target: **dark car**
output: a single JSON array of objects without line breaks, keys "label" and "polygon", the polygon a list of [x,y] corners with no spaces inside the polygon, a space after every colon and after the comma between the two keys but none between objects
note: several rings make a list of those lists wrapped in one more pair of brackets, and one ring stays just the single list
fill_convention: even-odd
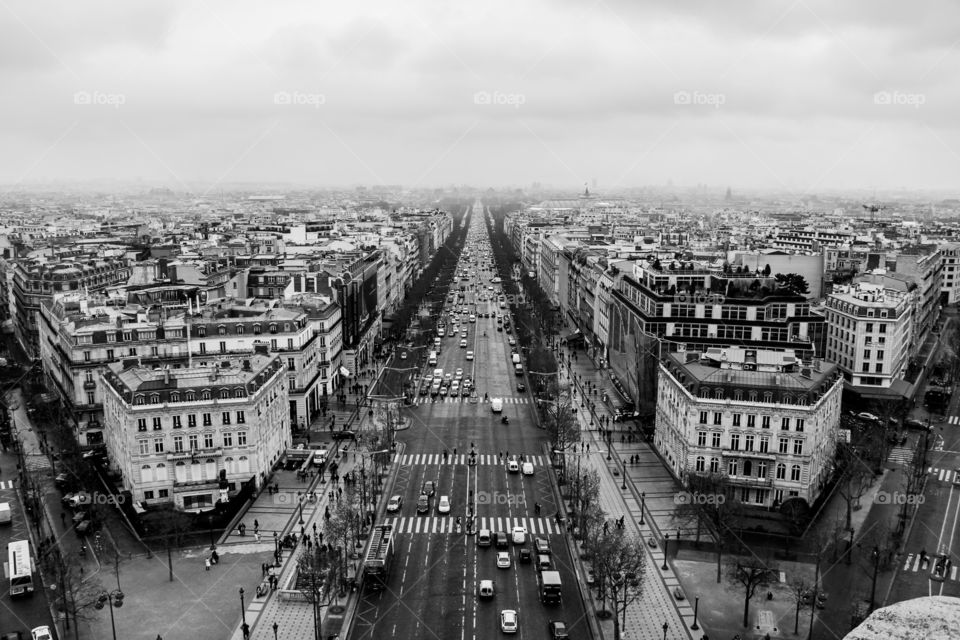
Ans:
[{"label": "dark car", "polygon": [[495,544],[496,548],[503,549],[509,548],[510,545],[508,536],[506,532],[501,531],[496,533],[496,540]]},{"label": "dark car", "polygon": [[909,419],[905,419],[903,423],[904,427],[908,429],[923,430],[927,430],[930,428],[926,422],[913,418]]},{"label": "dark car", "polygon": [[532,560],[532,551],[528,548],[524,547],[519,550],[519,562],[524,563],[530,563]]},{"label": "dark car", "polygon": [[557,640],[569,638],[569,637],[565,623],[561,621],[550,621],[548,625],[549,637],[552,640]]},{"label": "dark car", "polygon": [[0,640],[24,640],[23,631],[16,630],[18,631],[11,631],[0,635]]},{"label": "dark car", "polygon": [[356,433],[351,430],[340,430],[332,432],[332,438],[335,440],[356,440]]},{"label": "dark car", "polygon": [[520,392],[524,392],[526,389],[525,385],[522,381],[517,384],[517,391]]}]

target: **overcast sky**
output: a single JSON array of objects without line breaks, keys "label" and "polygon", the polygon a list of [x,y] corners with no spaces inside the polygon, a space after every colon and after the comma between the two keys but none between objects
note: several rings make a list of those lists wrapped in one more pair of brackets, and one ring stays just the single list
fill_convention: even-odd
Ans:
[{"label": "overcast sky", "polygon": [[288,181],[326,187],[362,184],[529,186],[533,181],[574,189],[596,178],[600,192],[663,183],[785,188],[812,193],[830,188],[955,188],[960,171],[960,2],[842,1],[753,2],[606,0],[575,0],[319,2],[167,2],[116,1],[48,2],[0,0],[0,181],[8,185],[55,179],[139,178],[176,188],[194,182]]}]

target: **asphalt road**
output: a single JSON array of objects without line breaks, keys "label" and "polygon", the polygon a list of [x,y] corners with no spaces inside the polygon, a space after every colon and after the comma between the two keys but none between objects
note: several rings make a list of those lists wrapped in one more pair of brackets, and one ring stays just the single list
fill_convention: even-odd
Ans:
[{"label": "asphalt road", "polygon": [[[459,325],[467,331],[467,347],[459,347],[461,336],[443,338],[437,367],[448,373],[460,368],[475,381],[478,399],[417,396],[417,405],[406,410],[414,425],[397,436],[406,444],[393,494],[403,496],[402,509],[386,516],[397,532],[394,563],[386,591],[364,593],[352,630],[352,638],[451,638],[470,640],[499,636],[499,614],[504,608],[518,611],[518,638],[546,638],[549,620],[565,620],[572,624],[570,637],[585,637],[583,612],[571,559],[553,518],[558,509],[552,488],[553,475],[544,456],[545,432],[536,428],[530,396],[516,390],[519,379],[514,373],[508,331],[497,331],[496,318],[477,317],[476,322]],[[563,605],[547,607],[539,602],[535,565],[518,563],[520,545],[509,543],[510,568],[496,568],[496,547],[477,547],[476,536],[467,534],[464,526],[457,532],[456,517],[465,525],[470,504],[481,528],[507,532],[518,524],[527,527],[526,547],[533,549],[532,537],[547,538],[553,551],[552,564],[563,580]],[[534,463],[534,475],[509,473],[500,455],[523,456]],[[417,500],[425,481],[437,483],[427,514],[417,514]],[[471,311],[501,311],[495,302],[477,300],[478,290],[470,290],[465,298]],[[481,211],[474,209],[467,245],[477,237],[488,243]],[[509,424],[504,425],[482,396],[502,397]],[[476,594],[479,580],[495,580],[495,598],[481,601]],[[452,510],[447,514],[437,513],[440,496],[448,496]],[[490,270],[480,270],[479,281],[486,287],[494,275]],[[478,260],[462,258],[458,269],[475,269]],[[476,451],[476,464],[470,464],[469,451]],[[474,350],[474,361],[466,360],[466,351]]]},{"label": "asphalt road", "polygon": [[[958,470],[960,465],[960,400],[955,393],[944,421],[934,422],[928,459],[926,486],[909,539],[904,546],[904,552],[888,603],[924,596],[938,595],[960,597],[960,490]],[[942,554],[952,561],[940,581],[935,573],[936,560]],[[920,558],[923,550],[930,559],[924,563]],[[924,440],[922,434],[919,441],[921,447]]]}]

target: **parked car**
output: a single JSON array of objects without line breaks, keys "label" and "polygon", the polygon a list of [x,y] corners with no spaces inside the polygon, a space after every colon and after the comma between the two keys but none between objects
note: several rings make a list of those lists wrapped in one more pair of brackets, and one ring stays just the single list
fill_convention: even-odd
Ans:
[{"label": "parked car", "polygon": [[54,640],[51,632],[49,626],[44,625],[33,628],[31,632],[31,636],[32,640]]},{"label": "parked car", "polygon": [[356,433],[352,430],[339,430],[332,433],[332,438],[335,440],[356,440]]}]

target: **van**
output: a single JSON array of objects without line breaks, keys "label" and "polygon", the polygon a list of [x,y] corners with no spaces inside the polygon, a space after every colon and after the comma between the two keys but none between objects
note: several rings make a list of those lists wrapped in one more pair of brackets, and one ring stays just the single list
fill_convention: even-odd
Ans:
[{"label": "van", "polygon": [[503,402],[502,398],[493,398],[491,401],[491,408],[492,412],[497,413],[501,412],[503,408]]},{"label": "van", "polygon": [[9,502],[0,503],[0,524],[7,524],[12,522],[12,513],[11,508]]},{"label": "van", "polygon": [[537,566],[538,570],[542,571],[546,571],[551,569],[550,555],[540,554],[537,557]]}]

